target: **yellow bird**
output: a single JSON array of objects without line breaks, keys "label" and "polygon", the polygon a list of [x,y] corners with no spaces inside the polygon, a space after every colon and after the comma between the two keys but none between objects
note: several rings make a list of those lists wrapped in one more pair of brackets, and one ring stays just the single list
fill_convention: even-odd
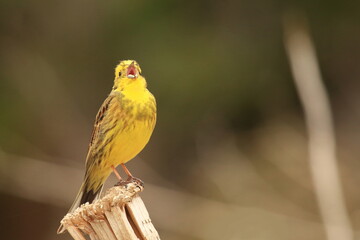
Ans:
[{"label": "yellow bird", "polygon": [[[113,171],[120,181],[123,181],[116,169],[120,163],[129,178],[133,178],[131,174],[124,164],[136,156],[145,146],[148,142],[155,126],[156,120],[156,102],[154,97],[147,88],[147,84],[145,79],[142,75],[140,67],[136,61],[130,60],[124,60],[119,63],[115,70],[115,77],[113,89],[100,108],[96,117],[93,131],[86,160],[86,170],[83,182],[79,192],[69,212],[73,212],[79,206],[87,202],[91,203],[98,197],[106,180],[111,173]],[[64,228],[61,224],[57,233],[64,233]]]}]

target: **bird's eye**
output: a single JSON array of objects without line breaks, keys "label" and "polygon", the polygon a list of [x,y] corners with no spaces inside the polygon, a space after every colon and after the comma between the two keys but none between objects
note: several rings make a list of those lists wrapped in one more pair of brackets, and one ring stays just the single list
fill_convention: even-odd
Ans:
[{"label": "bird's eye", "polygon": [[121,70],[118,74],[119,77],[121,77],[122,73],[121,74]]}]

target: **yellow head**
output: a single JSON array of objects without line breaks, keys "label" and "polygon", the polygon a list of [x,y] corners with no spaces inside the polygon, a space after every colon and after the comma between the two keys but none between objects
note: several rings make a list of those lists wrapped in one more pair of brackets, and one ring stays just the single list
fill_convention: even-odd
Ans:
[{"label": "yellow head", "polygon": [[146,83],[145,79],[141,74],[141,69],[139,65],[136,61],[132,60],[124,60],[119,63],[115,69],[115,77],[113,90],[119,90],[121,91],[128,87],[140,87],[146,88]]}]

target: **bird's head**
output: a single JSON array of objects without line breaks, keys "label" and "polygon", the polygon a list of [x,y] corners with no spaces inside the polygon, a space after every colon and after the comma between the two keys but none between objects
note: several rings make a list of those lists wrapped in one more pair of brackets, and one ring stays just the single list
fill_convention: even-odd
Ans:
[{"label": "bird's head", "polygon": [[144,78],[141,74],[141,69],[138,63],[134,60],[124,60],[119,63],[115,69],[115,81],[114,88],[124,88],[129,85],[144,85],[146,88],[146,83]]}]

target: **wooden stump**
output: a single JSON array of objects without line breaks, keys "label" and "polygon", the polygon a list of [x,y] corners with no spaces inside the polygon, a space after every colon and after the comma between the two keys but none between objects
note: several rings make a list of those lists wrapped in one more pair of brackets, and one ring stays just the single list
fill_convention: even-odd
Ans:
[{"label": "wooden stump", "polygon": [[68,213],[61,222],[70,234],[76,240],[85,240],[87,234],[93,240],[131,240],[135,239],[146,240],[159,240],[160,238],[155,228],[152,223],[146,208],[142,200],[138,194],[143,190],[143,185],[136,181],[134,181],[122,186],[117,186],[110,188],[102,198],[90,204],[86,203],[81,206],[72,213]]}]

